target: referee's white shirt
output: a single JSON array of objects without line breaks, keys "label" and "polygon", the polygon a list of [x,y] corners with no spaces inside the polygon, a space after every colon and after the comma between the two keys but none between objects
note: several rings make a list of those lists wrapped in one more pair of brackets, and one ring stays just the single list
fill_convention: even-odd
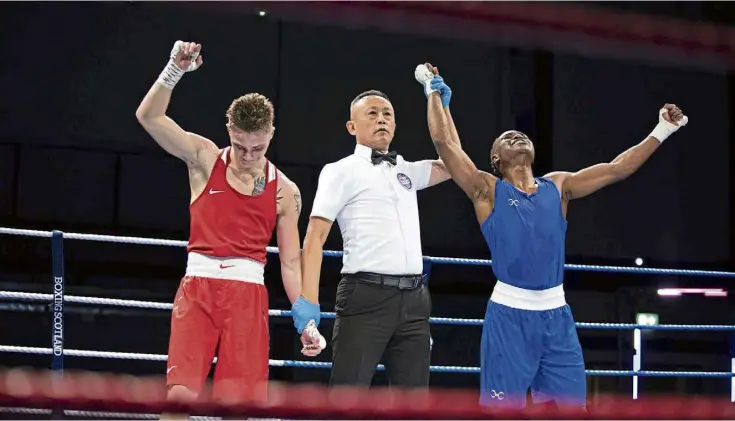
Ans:
[{"label": "referee's white shirt", "polygon": [[344,252],[342,273],[370,272],[389,275],[413,275],[422,273],[423,265],[417,197],[417,191],[428,187],[432,166],[431,161],[407,162],[398,154],[395,167],[384,161],[374,166],[371,161],[372,148],[357,144],[353,155],[326,165],[321,171],[312,210],[311,217],[319,217],[338,222],[342,235]]}]

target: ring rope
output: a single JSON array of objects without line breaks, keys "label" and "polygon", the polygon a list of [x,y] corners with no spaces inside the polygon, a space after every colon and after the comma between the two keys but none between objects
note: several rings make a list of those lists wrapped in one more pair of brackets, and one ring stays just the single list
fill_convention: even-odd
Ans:
[{"label": "ring rope", "polygon": [[[183,247],[187,245],[186,241],[166,240],[149,238],[91,234],[71,233],[5,228],[0,227],[0,234],[19,235],[53,238],[52,248],[61,249],[63,239],[148,245],[157,245]],[[75,350],[62,350],[62,354],[54,354],[51,348],[41,348],[6,346],[0,345],[0,352],[17,352],[55,355],[52,368],[58,366],[58,359],[64,355],[87,357],[164,361],[168,358],[164,355]],[[703,276],[735,277],[735,273],[718,271],[608,266],[565,264],[565,269],[584,271]],[[691,377],[708,377],[731,378],[735,388],[735,368],[732,372],[688,372],[597,370],[586,370],[587,376],[626,376]],[[637,329],[680,330],[735,330],[735,326],[681,325],[663,325],[653,326],[617,323],[576,323],[577,328],[616,329],[635,329],[637,335],[641,332]],[[81,303],[171,310],[173,306],[168,303],[72,296],[71,299],[62,292],[61,297],[64,301]],[[426,262],[487,266],[492,264],[492,260],[423,256]],[[282,360],[269,360],[270,366],[317,368],[330,368],[332,363],[325,362]],[[484,320],[476,319],[442,318],[431,318],[429,322],[454,325],[481,325]],[[429,371],[436,372],[480,373],[479,367],[431,366]],[[22,298],[5,295],[0,298],[28,299],[38,301],[52,301],[55,297],[51,294],[32,294]],[[279,317],[290,316],[290,312],[282,310],[270,310],[269,315]],[[323,251],[324,256],[340,257],[344,254],[340,251]],[[323,318],[335,318],[335,313],[322,313]],[[278,249],[274,247],[267,247],[268,253],[278,253]],[[54,260],[54,272],[56,276],[58,262]],[[0,291],[13,295],[11,291]],[[381,364],[377,369],[385,369]],[[634,397],[637,391],[634,385]]]},{"label": "ring rope", "polygon": [[[128,413],[122,412],[81,411],[75,410],[65,410],[63,415],[70,417],[100,418],[121,419],[160,419],[159,415],[155,414]],[[53,411],[49,409],[33,408],[20,408],[0,407],[0,413],[8,413],[30,415],[51,415]],[[214,417],[193,416],[188,419],[200,421],[219,420],[222,418]]]},{"label": "ring rope", "polygon": [[[586,370],[587,376],[637,376],[660,377],[694,377],[727,378],[735,377],[735,373],[727,372],[657,371],[611,370]],[[64,349],[64,356],[110,359],[121,359],[151,361],[166,361],[168,356],[159,354],[129,353],[68,349]],[[328,362],[285,360],[276,360],[270,359],[269,365],[275,367],[289,367],[331,369],[332,364]],[[0,352],[50,355],[53,349],[47,348],[18,346],[0,345]],[[480,367],[444,366],[430,366],[430,372],[456,373],[480,373]],[[384,365],[378,365],[377,370],[384,370]],[[217,361],[215,356],[213,363]]]},{"label": "ring rope", "polygon": [[[618,266],[588,265],[573,264],[565,264],[565,269],[576,271],[631,273],[671,275],[719,277],[735,278],[735,272],[680,269],[632,267]],[[71,233],[63,233],[63,238],[77,240],[145,245],[154,245],[178,247],[183,247],[187,246],[187,241],[148,238],[140,237],[131,237],[95,234]],[[492,260],[425,256],[424,259],[432,263],[483,266],[491,266]],[[43,237],[50,238],[54,233],[50,231],[43,231],[0,227],[0,234],[23,236]],[[344,252],[338,251],[324,250],[323,256],[341,257]],[[278,253],[278,249],[274,247],[266,247],[269,253]]]},{"label": "ring rope", "polygon": [[332,388],[310,384],[290,384],[268,381],[268,395],[265,401],[240,400],[236,401],[212,399],[208,397],[198,400],[174,400],[167,398],[161,377],[136,377],[94,372],[69,372],[62,377],[48,371],[42,372],[23,369],[14,369],[0,372],[0,407],[30,408],[33,413],[36,408],[51,408],[94,412],[111,410],[120,413],[178,413],[235,418],[302,419],[322,420],[331,419],[580,419],[735,419],[735,406],[720,399],[692,395],[686,399],[664,396],[644,398],[633,402],[615,395],[602,396],[589,404],[585,415],[563,407],[532,406],[522,409],[481,406],[478,401],[479,395],[475,392],[451,389],[411,390],[382,387],[368,389],[351,387]]},{"label": "ring rope", "polygon": [[[577,322],[575,327],[593,329],[628,330],[640,329],[655,330],[694,330],[717,331],[735,331],[735,325],[686,325],[680,324],[648,325],[617,323]],[[63,302],[84,304],[99,305],[166,310],[172,310],[173,305],[169,303],[93,297],[65,295]],[[34,293],[7,291],[0,291],[0,299],[51,302],[54,298],[52,294]],[[440,317],[432,317],[428,320],[433,324],[452,325],[463,325],[482,326],[484,320],[480,319],[446,318]],[[268,315],[272,317],[291,317],[291,311],[285,310],[275,310],[271,309]],[[333,319],[337,314],[333,312],[320,312],[322,319]]]},{"label": "ring rope", "polygon": [[[79,418],[81,417],[98,419],[102,418],[115,419],[160,419],[159,414],[132,413],[122,412],[82,411],[78,410],[64,410],[64,416]],[[49,409],[33,408],[20,408],[0,407],[0,413],[9,413],[29,415],[51,415],[53,411]],[[218,421],[223,418],[218,417],[196,416],[192,416],[187,419],[195,421]]]}]

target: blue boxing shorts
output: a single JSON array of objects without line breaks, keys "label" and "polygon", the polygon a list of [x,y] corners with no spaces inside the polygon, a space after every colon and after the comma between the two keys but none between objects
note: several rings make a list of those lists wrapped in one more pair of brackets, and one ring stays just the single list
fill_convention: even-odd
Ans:
[{"label": "blue boxing shorts", "polygon": [[585,407],[586,403],[586,377],[583,355],[570,307],[566,304],[562,286],[540,291],[525,290],[498,281],[493,293],[487,305],[483,328],[481,348],[481,405],[520,408],[525,408],[529,387],[532,393],[533,403],[539,403],[552,401],[559,405]]}]

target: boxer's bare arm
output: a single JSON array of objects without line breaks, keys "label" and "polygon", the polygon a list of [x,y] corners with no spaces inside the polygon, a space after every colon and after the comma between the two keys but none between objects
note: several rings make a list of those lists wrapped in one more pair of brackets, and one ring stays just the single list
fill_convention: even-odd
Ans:
[{"label": "boxer's bare arm", "polygon": [[439,156],[455,182],[473,202],[478,222],[482,224],[492,212],[496,177],[488,173],[479,170],[466,153],[462,149],[459,141],[455,142],[452,139],[454,135],[458,136],[450,124],[441,103],[441,99],[438,91],[429,95],[427,117],[431,137]]},{"label": "boxer's bare arm", "polygon": [[[555,182],[562,195],[562,205],[564,214],[566,215],[567,205],[569,201],[587,196],[611,184],[624,180],[636,172],[653,154],[661,145],[661,140],[649,134],[643,141],[623,152],[610,162],[594,165],[576,172],[553,172],[545,176]],[[666,104],[663,108],[667,110],[663,119],[672,123],[681,121],[684,116],[683,112],[673,104]]]},{"label": "boxer's bare arm", "polygon": [[215,162],[219,149],[212,141],[196,134],[187,132],[169,117],[166,113],[174,87],[186,72],[193,71],[202,66],[203,60],[200,43],[176,41],[170,55],[170,60],[157,80],[150,89],[137,109],[136,114],[137,119],[144,128],[164,150],[186,162],[190,170],[192,194],[204,187],[201,183],[202,179],[206,180]]},{"label": "boxer's bare arm", "polygon": [[291,303],[297,300],[301,293],[302,285],[301,246],[298,223],[302,207],[301,195],[297,186],[283,174],[279,171],[277,199],[278,214],[276,231],[283,285]]},{"label": "boxer's bare arm", "polygon": [[311,217],[309,221],[304,241],[302,256],[302,274],[303,278],[301,295],[307,300],[313,303],[318,303],[320,275],[323,255],[323,248],[334,221],[320,217]]},{"label": "boxer's bare arm", "polygon": [[[441,159],[431,161],[432,166],[429,181],[427,187],[430,187],[439,184],[452,178],[450,173]],[[443,108],[446,117],[446,121],[449,138],[450,141],[461,147],[460,137],[459,136],[450,111],[448,106]],[[439,74],[438,68],[429,63],[425,63],[429,71],[438,76]]]},{"label": "boxer's bare arm", "polygon": [[185,131],[172,119],[165,114],[172,94],[171,90],[156,82],[147,93],[136,111],[136,117],[141,125],[165,151],[174,156],[181,159],[191,167],[198,167],[209,162],[213,163],[218,151],[217,146],[210,140],[199,135]]},{"label": "boxer's bare arm", "polygon": [[[427,187],[430,187],[439,184],[452,178],[451,174],[442,160],[431,160],[432,167],[428,185]],[[449,107],[444,107],[444,112],[446,116],[447,126],[450,141],[461,148],[461,142],[450,112]]]},{"label": "boxer's bare arm", "polygon": [[581,198],[591,194],[611,184],[624,180],[630,176],[642,166],[660,145],[659,141],[651,136],[621,154],[609,163],[603,163],[594,165],[576,172],[567,172],[559,171],[550,173],[545,176],[553,181],[557,186],[562,195],[563,212],[566,216],[567,203],[571,200]]},{"label": "boxer's bare arm", "polygon": [[446,119],[447,128],[450,140],[459,147],[461,148],[461,142],[449,108],[449,106],[443,107],[443,111],[445,115]]}]

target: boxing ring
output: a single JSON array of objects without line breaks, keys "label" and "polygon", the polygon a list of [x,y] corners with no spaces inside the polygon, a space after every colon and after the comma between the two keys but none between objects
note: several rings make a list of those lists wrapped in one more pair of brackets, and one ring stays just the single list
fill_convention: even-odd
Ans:
[{"label": "boxing ring", "polygon": [[[178,247],[186,247],[186,241],[131,237],[4,228],[0,228],[0,234],[50,238],[52,259],[52,284],[49,289],[50,293],[32,293],[12,291],[0,291],[0,298],[4,301],[28,301],[52,304],[51,318],[50,347],[44,348],[19,345],[0,344],[0,352],[50,355],[50,378],[61,379],[64,372],[64,357],[72,357],[158,361],[165,361],[167,355],[71,349],[64,348],[65,329],[64,316],[64,304],[70,303],[100,306],[139,308],[172,311],[172,303],[65,295],[64,240],[70,240]],[[639,401],[639,377],[680,377],[731,378],[731,402],[735,402],[735,355],[731,356],[731,367],[722,372],[658,371],[644,370],[642,366],[642,330],[694,331],[735,331],[735,325],[649,325],[618,323],[577,322],[576,327],[581,329],[629,330],[633,335],[634,353],[631,370],[586,370],[587,376],[609,376],[632,377],[632,400]],[[606,272],[734,278],[735,273],[717,271],[566,264],[566,270],[577,271]],[[272,360],[269,366],[320,369],[330,369],[331,363],[302,360]],[[432,264],[445,264],[490,266],[490,260],[424,256]],[[11,374],[0,371],[0,405],[12,404],[16,407],[19,403],[17,395],[8,392],[8,379],[12,378]],[[432,317],[429,323],[441,325],[470,326],[482,326],[482,319],[471,319]],[[479,367],[445,366],[431,366],[431,372],[441,372],[475,374],[480,372]],[[203,408],[198,406],[195,412],[224,413],[233,408],[220,408],[213,403]],[[155,406],[151,402],[135,408],[151,410],[166,404],[164,398],[151,391],[151,395],[160,397]],[[434,412],[444,418],[473,418],[466,414],[449,412]],[[236,410],[263,415],[264,408],[241,406]],[[270,317],[290,317],[290,310],[269,310]],[[63,402],[66,408],[80,406],[78,402],[60,399],[57,395],[54,402]],[[92,417],[119,416],[113,413],[85,412]],[[729,404],[723,409],[732,418],[735,414],[735,405]],[[333,257],[343,256],[341,251],[324,251],[324,256]],[[322,312],[321,317],[326,320],[336,317],[334,312]],[[86,400],[84,408],[104,407]],[[42,389],[48,378],[41,378],[36,385]],[[141,414],[138,418],[157,418],[152,414]],[[286,398],[282,398],[282,405],[294,405]],[[457,397],[448,407],[454,407],[461,398]],[[269,247],[268,253],[278,253],[277,248]],[[278,404],[268,406],[271,415]],[[25,408],[26,411],[45,411],[40,409]],[[719,414],[707,414],[711,418],[719,418]],[[682,417],[682,413],[673,413],[676,418]],[[425,412],[419,418],[430,418]],[[359,405],[350,409],[359,412]],[[287,410],[278,414],[293,414]],[[318,413],[320,417],[327,418],[324,414]],[[33,395],[25,392],[26,397]],[[377,408],[368,408],[374,412]]]}]

